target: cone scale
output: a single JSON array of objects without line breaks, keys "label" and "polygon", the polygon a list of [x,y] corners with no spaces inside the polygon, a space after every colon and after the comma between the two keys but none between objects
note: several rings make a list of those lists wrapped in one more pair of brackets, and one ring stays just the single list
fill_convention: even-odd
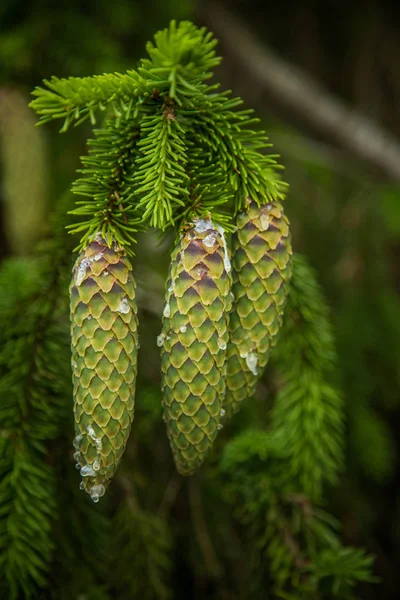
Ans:
[{"label": "cone scale", "polygon": [[118,465],[126,446],[134,414],[134,400],[137,364],[137,312],[135,298],[135,284],[130,263],[124,251],[115,244],[110,249],[101,236],[97,235],[94,241],[89,244],[78,257],[74,266],[70,291],[73,386],[74,394],[75,440],[74,438],[75,458],[82,477],[81,488],[89,493],[96,502],[103,494]]},{"label": "cone scale", "polygon": [[264,204],[259,207],[254,201],[248,199],[246,208],[237,215],[236,221],[237,229],[232,238],[233,295],[234,299],[229,325],[230,340],[227,351],[227,387],[224,406],[228,418],[238,411],[242,402],[254,394],[257,382],[269,359],[270,351],[274,346],[283,320],[283,315],[291,274],[291,262],[292,252],[288,218],[284,214],[282,205],[277,201]]},{"label": "cone scale", "polygon": [[181,474],[190,475],[200,466],[213,443],[220,427],[225,389],[226,361],[226,349],[228,341],[228,323],[231,304],[231,268],[223,230],[208,219],[197,219],[180,236],[172,253],[163,319],[162,333],[158,338],[158,344],[161,348],[163,415],[176,467]]}]

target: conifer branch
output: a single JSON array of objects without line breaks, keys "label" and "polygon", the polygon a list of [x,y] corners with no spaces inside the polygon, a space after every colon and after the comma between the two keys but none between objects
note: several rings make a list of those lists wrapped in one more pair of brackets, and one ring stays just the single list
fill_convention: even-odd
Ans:
[{"label": "conifer branch", "polygon": [[[70,388],[70,370],[65,358],[69,346],[66,321],[59,318],[65,307],[67,297],[60,296],[60,289],[69,261],[70,249],[61,230],[61,239],[54,243],[48,259],[36,264],[29,261],[22,263],[11,261],[5,264],[0,275],[0,320],[3,333],[3,341],[0,353],[0,395],[3,400],[0,407],[0,589],[10,600],[18,598],[21,592],[29,599],[37,586],[45,587],[54,544],[50,527],[56,516],[54,468],[48,460],[48,443],[57,435],[62,412],[61,407]],[[14,289],[10,289],[10,281],[15,281]],[[29,284],[25,287],[21,287],[21,281]]]},{"label": "conifer branch", "polygon": [[204,86],[198,87],[202,82],[212,76],[211,69],[218,65],[221,59],[215,55],[216,40],[205,28],[199,29],[189,22],[183,22],[178,25],[172,20],[170,27],[157,33],[155,37],[155,44],[148,43],[147,50],[151,58],[142,60],[138,71],[130,70],[123,74],[117,73],[80,78],[73,77],[61,79],[54,77],[44,81],[46,88],[36,87],[32,94],[37,97],[30,104],[40,117],[39,124],[62,118],[64,123],[60,131],[65,132],[72,124],[77,126],[89,118],[92,125],[96,125],[96,111],[103,111],[110,105],[117,117],[135,117],[141,104],[164,95],[181,105],[184,100],[188,106],[193,105],[193,100],[202,93]]},{"label": "conifer branch", "polygon": [[201,84],[212,76],[211,70],[221,62],[221,58],[216,56],[215,49],[217,42],[213,37],[212,33],[203,28],[199,28],[187,20],[178,24],[173,20],[169,27],[155,34],[154,38],[155,44],[149,42],[146,48],[151,60],[143,59],[138,72],[145,78],[153,79],[154,87],[161,93],[167,92],[169,97],[179,105],[193,106],[201,98],[206,87]]},{"label": "conifer branch", "polygon": [[[266,585],[266,564],[274,593],[279,597],[307,600],[323,590],[329,590],[329,597],[355,599],[352,590],[358,581],[374,581],[371,571],[372,558],[363,551],[349,547],[343,547],[340,541],[337,521],[322,509],[315,505],[303,494],[285,494],[287,483],[285,471],[289,464],[271,432],[247,431],[227,444],[223,454],[221,467],[228,477],[227,495],[231,500],[236,518],[246,526],[249,545],[248,554],[252,575],[253,592],[259,595]],[[354,568],[346,565],[346,556]]]},{"label": "conifer branch", "polygon": [[[137,207],[143,211],[142,220],[148,220],[151,226],[163,229],[174,223],[174,214],[177,208],[184,206],[189,194],[188,189],[188,176],[185,169],[187,162],[187,157],[184,143],[185,137],[185,130],[176,117],[173,106],[163,104],[154,115],[144,115],[141,124],[141,138],[138,144],[138,149],[140,153],[135,162],[135,172],[130,182],[135,185],[135,194],[139,199]],[[127,200],[131,200],[132,194],[128,192]]]},{"label": "conifer branch", "polygon": [[297,481],[299,488],[313,499],[321,497],[323,482],[335,482],[343,461],[343,402],[333,378],[336,358],[332,330],[328,316],[328,310],[314,274],[304,258],[295,254],[293,264],[293,274],[284,323],[274,356],[277,369],[283,384],[277,396],[271,415],[271,426],[273,435],[281,447],[288,460],[286,472],[287,481]]},{"label": "conifer branch", "polygon": [[190,200],[188,204],[182,212],[179,218],[183,221],[191,222],[196,217],[206,218],[211,214],[214,222],[222,225],[228,230],[232,229],[230,223],[231,217],[228,213],[220,211],[220,207],[229,203],[234,196],[228,184],[228,178],[226,170],[221,165],[211,160],[207,147],[203,147],[196,144],[188,135],[188,166],[187,170],[190,178]]},{"label": "conifer branch", "polygon": [[94,131],[95,137],[88,141],[89,149],[89,155],[81,158],[84,168],[79,171],[84,175],[73,184],[72,191],[76,194],[90,198],[91,200],[77,201],[78,208],[71,210],[71,214],[87,217],[85,221],[70,226],[71,233],[76,233],[84,231],[78,249],[83,248],[90,239],[99,232],[111,244],[114,240],[121,245],[127,245],[130,253],[129,245],[135,241],[132,233],[136,231],[138,219],[135,208],[126,201],[132,190],[128,180],[132,175],[133,163],[135,158],[138,154],[137,143],[139,136],[139,126],[137,120],[115,119],[106,120],[104,128]]},{"label": "conifer branch", "polygon": [[[114,115],[101,130],[96,130],[88,157],[84,159],[84,177],[74,185],[74,192],[93,198],[91,203],[79,202],[74,214],[85,216],[86,220],[73,227],[72,232],[84,232],[80,248],[99,230],[111,244],[114,239],[129,247],[133,240],[135,213],[141,225],[156,227],[162,230],[197,216],[209,215],[229,229],[229,216],[219,209],[233,198],[236,211],[240,210],[249,196],[259,203],[285,197],[285,185],[274,172],[278,167],[276,156],[263,153],[270,145],[265,133],[253,128],[259,121],[251,116],[253,111],[240,109],[242,99],[230,97],[230,92],[216,93],[217,85],[208,86],[204,83],[212,74],[212,70],[221,60],[215,53],[216,42],[211,33],[188,22],[171,22],[170,26],[155,35],[154,42],[147,45],[149,58],[141,60],[138,70],[120,74],[101,75],[87,78],[54,79],[44,82],[48,89],[37,88],[34,93],[38,97],[30,104],[40,116],[40,122],[46,122],[54,118],[64,118],[63,132],[73,123],[78,124],[89,117],[95,125],[95,111],[112,107]],[[128,152],[132,142],[130,130],[137,121],[139,125],[137,136],[137,153]],[[124,160],[126,168],[119,170],[118,190],[114,190],[115,184],[113,172],[119,160]]]},{"label": "conifer branch", "polygon": [[258,203],[276,199],[284,199],[286,184],[280,180],[274,170],[281,168],[277,161],[278,155],[265,154],[262,152],[271,147],[265,132],[252,128],[260,122],[258,118],[251,118],[252,110],[234,110],[242,104],[242,100],[238,98],[230,98],[228,93],[208,95],[209,108],[206,103],[191,115],[194,123],[194,136],[202,146],[208,146],[211,161],[223,166],[228,174],[229,183],[234,195],[236,212],[244,208],[245,199],[250,196]]},{"label": "conifer branch", "polygon": [[[1,382],[0,394],[7,402],[2,403],[0,419],[2,426],[2,438],[0,442],[0,470],[1,474],[0,493],[1,500],[0,531],[0,552],[2,559],[0,567],[11,598],[17,598],[21,588],[29,598],[34,584],[44,586],[46,573],[53,548],[50,526],[55,516],[55,489],[54,470],[46,462],[46,441],[55,437],[60,414],[58,405],[63,396],[61,387],[65,378],[61,377],[63,358],[59,327],[53,320],[54,303],[40,295],[37,299],[30,297],[28,301],[16,303],[16,308],[24,317],[22,327],[9,327],[4,338],[0,360],[0,366],[8,370],[8,376],[4,375]],[[61,339],[68,340],[64,332]]]},{"label": "conifer branch", "polygon": [[144,99],[150,95],[151,91],[142,79],[133,69],[124,74],[114,73],[81,78],[71,77],[67,79],[60,79],[54,76],[49,80],[43,80],[47,89],[38,87],[31,93],[36,97],[30,104],[40,117],[39,124],[43,124],[55,119],[64,119],[64,123],[60,131],[65,133],[72,124],[76,126],[89,119],[92,125],[96,125],[96,111],[106,111],[107,106],[111,105],[116,115],[128,117],[135,112]]}]

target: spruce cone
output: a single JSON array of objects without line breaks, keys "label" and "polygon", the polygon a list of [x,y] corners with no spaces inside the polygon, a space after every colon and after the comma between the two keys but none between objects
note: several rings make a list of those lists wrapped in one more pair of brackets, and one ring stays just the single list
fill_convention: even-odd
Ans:
[{"label": "spruce cone", "polygon": [[291,273],[291,260],[292,252],[288,219],[284,214],[282,205],[278,202],[268,203],[258,207],[256,203],[249,199],[247,208],[237,215],[237,228],[232,241],[233,292],[234,302],[230,320],[230,340],[227,351],[227,387],[224,405],[228,418],[238,411],[242,401],[254,394],[257,382],[268,361],[271,348],[275,345],[278,333],[282,324],[284,308],[288,292]]},{"label": "spruce cone", "polygon": [[71,314],[72,357],[74,393],[75,436],[74,445],[76,450],[75,455],[83,479],[80,487],[88,492],[96,502],[103,494],[117,467],[126,445],[130,431],[134,413],[134,398],[136,378],[138,341],[137,332],[137,312],[135,300],[135,286],[130,263],[123,249],[117,247],[109,248],[101,236],[97,235],[94,241],[87,246],[77,259],[73,269],[73,275],[70,287]]},{"label": "spruce cone", "polygon": [[190,475],[201,465],[217,434],[220,424],[225,386],[226,364],[226,350],[228,339],[228,321],[231,304],[231,268],[222,228],[214,226],[211,220],[198,219],[180,237],[172,253],[162,332],[157,341],[162,348],[162,382],[164,419],[167,425],[167,431],[176,466],[181,475]]}]

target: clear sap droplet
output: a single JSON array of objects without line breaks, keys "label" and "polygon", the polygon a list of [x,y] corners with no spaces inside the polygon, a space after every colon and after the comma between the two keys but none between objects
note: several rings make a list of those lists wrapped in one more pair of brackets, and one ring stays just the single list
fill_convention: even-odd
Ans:
[{"label": "clear sap droplet", "polygon": [[84,437],[80,434],[74,438],[73,443],[74,448],[79,449],[80,447],[81,442],[83,438]]},{"label": "clear sap droplet", "polygon": [[227,346],[227,345],[224,339],[222,338],[218,338],[218,345],[220,349],[225,350]]},{"label": "clear sap droplet", "polygon": [[90,260],[86,258],[84,258],[79,265],[77,273],[76,281],[76,285],[79,286],[82,284],[83,280],[85,277],[87,268],[90,266]]},{"label": "clear sap droplet", "polygon": [[75,461],[79,461],[81,456],[81,453],[82,452],[78,451],[73,454],[73,457]]},{"label": "clear sap droplet", "polygon": [[211,220],[209,219],[196,219],[195,222],[195,228],[194,228],[197,233],[203,233],[208,230],[210,229],[215,230],[214,226]]},{"label": "clear sap droplet", "polygon": [[220,414],[221,417],[224,417],[226,413],[225,409],[221,409]]},{"label": "clear sap droplet", "polygon": [[221,430],[223,427],[223,425],[219,423],[217,426],[217,430]]},{"label": "clear sap droplet", "polygon": [[101,484],[97,484],[99,485],[95,485],[90,488],[90,495],[94,502],[97,502],[101,496],[102,497],[105,493],[105,487]]},{"label": "clear sap droplet", "polygon": [[84,484],[82,481],[79,486],[79,488],[81,491],[84,490]]},{"label": "clear sap droplet", "polygon": [[81,468],[80,473],[82,477],[86,477],[93,476],[95,475],[95,471],[93,469],[91,465],[85,465],[85,466]]},{"label": "clear sap droplet", "polygon": [[163,315],[165,318],[169,318],[170,316],[170,304],[168,303],[167,302],[164,308]]},{"label": "clear sap droplet", "polygon": [[103,254],[101,253],[96,254],[93,258],[93,261],[97,261],[101,259],[103,256]]},{"label": "clear sap droplet", "polygon": [[165,338],[164,334],[161,334],[157,336],[157,346],[160,347],[163,345]]},{"label": "clear sap droplet", "polygon": [[88,425],[86,430],[87,430],[88,435],[94,440],[96,441],[97,439],[95,432],[92,426],[93,425]]},{"label": "clear sap droplet", "polygon": [[261,231],[266,231],[268,228],[270,223],[268,214],[262,213],[260,215],[260,225]]},{"label": "clear sap droplet", "polygon": [[229,273],[231,270],[231,265],[228,252],[226,240],[225,235],[225,231],[222,226],[218,225],[217,228],[218,232],[220,233],[223,245],[224,253],[224,265],[226,273]]},{"label": "clear sap droplet", "polygon": [[256,375],[258,374],[257,365],[258,361],[258,357],[256,353],[252,352],[251,352],[247,355],[246,359],[246,363],[249,370],[254,374],[252,375]]},{"label": "clear sap droplet", "polygon": [[75,467],[76,469],[80,469],[81,468],[81,464],[79,462],[77,463],[76,463]]},{"label": "clear sap droplet", "polygon": [[180,327],[180,330],[183,334],[184,333],[187,331],[187,327],[188,326],[184,325]]},{"label": "clear sap droplet", "polygon": [[102,449],[102,443],[101,439],[98,438],[95,443],[96,445],[96,447],[99,453]]},{"label": "clear sap droplet", "polygon": [[101,462],[100,464],[100,460],[98,457],[94,460],[93,465],[93,469],[96,471],[100,470]]},{"label": "clear sap droplet", "polygon": [[128,302],[127,298],[123,298],[119,304],[116,310],[121,313],[124,314],[128,314],[130,310],[130,306]]},{"label": "clear sap droplet", "polygon": [[205,246],[211,248],[215,245],[216,239],[215,235],[213,234],[209,234],[204,238],[203,242]]}]

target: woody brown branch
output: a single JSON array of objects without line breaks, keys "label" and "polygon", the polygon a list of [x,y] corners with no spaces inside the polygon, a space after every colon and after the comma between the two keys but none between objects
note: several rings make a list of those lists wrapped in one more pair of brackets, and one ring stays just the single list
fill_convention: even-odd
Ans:
[{"label": "woody brown branch", "polygon": [[222,42],[226,53],[234,59],[236,68],[250,75],[256,84],[276,102],[280,104],[331,140],[350,152],[356,157],[377,168],[389,178],[395,181],[400,181],[400,143],[396,138],[373,121],[328,92],[301,69],[292,65],[274,54],[271,50],[255,38],[230,12],[214,3],[208,3],[201,16]]}]

